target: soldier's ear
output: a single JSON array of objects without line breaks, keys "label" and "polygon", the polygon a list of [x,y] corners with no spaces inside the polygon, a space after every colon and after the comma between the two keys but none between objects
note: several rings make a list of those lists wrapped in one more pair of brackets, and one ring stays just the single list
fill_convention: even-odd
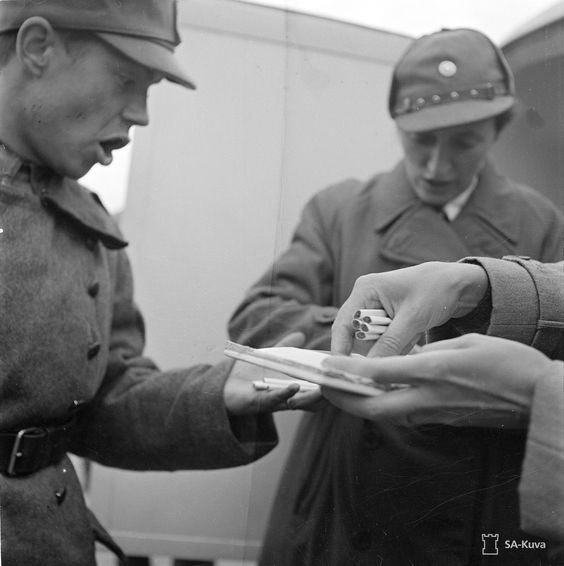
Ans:
[{"label": "soldier's ear", "polygon": [[16,43],[16,54],[26,70],[34,76],[41,76],[50,63],[56,47],[60,42],[60,38],[49,22],[49,21],[42,17],[34,16],[24,21],[18,31]]}]

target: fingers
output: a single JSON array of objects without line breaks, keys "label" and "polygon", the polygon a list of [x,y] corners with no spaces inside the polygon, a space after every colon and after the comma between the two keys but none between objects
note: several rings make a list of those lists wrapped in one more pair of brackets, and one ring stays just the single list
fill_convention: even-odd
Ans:
[{"label": "fingers", "polygon": [[419,338],[421,334],[415,331],[411,319],[400,312],[396,317],[392,319],[387,328],[379,337],[369,353],[370,357],[380,356],[383,357],[399,355],[410,351]]},{"label": "fingers", "polygon": [[370,420],[384,419],[405,420],[406,416],[420,409],[421,401],[416,389],[403,389],[391,391],[378,396],[368,397],[351,394],[328,388],[322,388],[323,395],[334,405],[346,412]]},{"label": "fingers", "polygon": [[294,332],[289,334],[284,337],[278,342],[274,345],[277,347],[300,347],[304,345],[306,341],[306,337],[304,333],[300,332]]},{"label": "fingers", "polygon": [[353,330],[351,327],[351,319],[349,315],[341,309],[332,326],[331,339],[331,351],[334,353],[347,355],[352,351],[354,337],[353,334]]},{"label": "fingers", "polygon": [[421,360],[423,354],[409,356],[396,356],[381,358],[366,358],[362,359],[354,357],[338,356],[332,356],[323,361],[323,368],[336,369],[359,376],[368,377],[381,384],[408,384],[420,382],[423,376],[427,374],[425,363],[428,360]]},{"label": "fingers", "polygon": [[290,410],[293,408],[286,402],[299,391],[299,385],[295,384],[291,384],[284,388],[280,389],[276,389],[255,393],[258,395],[259,411],[260,413],[267,412],[271,412],[283,410]]},{"label": "fingers", "polygon": [[328,403],[321,393],[321,389],[320,388],[314,391],[298,392],[286,401],[287,408],[291,410],[303,410],[313,412],[317,411],[325,407]]},{"label": "fingers", "polygon": [[461,336],[430,343],[425,345],[421,348],[421,352],[427,353],[436,352],[443,352],[446,350],[456,350],[468,348],[481,345],[485,339],[486,343],[488,343],[490,338],[479,334],[468,334]]},{"label": "fingers", "polygon": [[303,392],[298,389],[297,391],[289,391],[285,389],[283,398],[275,402],[274,399],[269,399],[267,403],[269,408],[263,407],[262,410],[267,411],[269,410],[274,411],[301,410],[310,411],[316,411],[327,405],[327,402],[321,393],[320,387],[316,390],[312,390]]},{"label": "fingers", "polygon": [[[331,346],[331,351],[334,353],[348,355],[352,351],[354,342],[354,331],[351,326],[351,321],[355,318],[355,314],[361,309],[366,309],[381,310],[383,307],[378,298],[378,293],[371,282],[373,276],[368,275],[360,278],[356,281],[350,296],[343,304],[339,310],[332,327]],[[376,315],[387,316],[385,311],[382,311]]]},{"label": "fingers", "polygon": [[362,351],[367,352],[369,357],[384,357],[408,353],[418,341],[422,333],[414,325],[415,316],[408,307],[399,312],[393,320],[387,314],[386,310],[380,308],[362,309],[357,309],[351,314],[352,318],[348,318],[350,309],[346,304],[339,312],[332,329],[332,338],[331,349],[333,353],[348,355],[353,350],[354,340],[375,342],[369,349],[363,346]]}]

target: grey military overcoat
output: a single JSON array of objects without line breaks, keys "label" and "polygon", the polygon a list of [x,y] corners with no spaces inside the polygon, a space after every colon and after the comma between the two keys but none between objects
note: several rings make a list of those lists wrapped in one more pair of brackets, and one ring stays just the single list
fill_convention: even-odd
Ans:
[{"label": "grey military overcoat", "polygon": [[[94,196],[78,184],[41,168],[25,166],[17,157],[1,149],[0,164],[0,434],[32,427],[59,425],[72,419],[78,404],[77,422],[67,448],[76,454],[110,466],[143,470],[165,470],[226,467],[245,464],[270,451],[276,440],[272,418],[230,419],[224,409],[222,388],[232,364],[204,365],[160,373],[154,363],[143,356],[144,330],[142,318],[134,302],[132,276],[119,229]],[[8,566],[94,566],[94,539],[106,536],[86,508],[78,479],[67,456],[32,474],[18,476],[0,475],[0,515],[2,563]]]}]

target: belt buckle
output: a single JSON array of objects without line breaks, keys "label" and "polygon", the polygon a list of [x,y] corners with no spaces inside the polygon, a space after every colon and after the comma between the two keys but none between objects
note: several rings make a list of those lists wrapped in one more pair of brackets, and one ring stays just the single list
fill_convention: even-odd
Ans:
[{"label": "belt buckle", "polygon": [[37,427],[27,427],[29,428],[24,428],[18,431],[11,451],[10,458],[6,473],[10,476],[18,476],[17,470],[16,470],[18,459],[24,456],[20,450],[21,443],[26,436],[39,433],[45,436],[45,430]]}]

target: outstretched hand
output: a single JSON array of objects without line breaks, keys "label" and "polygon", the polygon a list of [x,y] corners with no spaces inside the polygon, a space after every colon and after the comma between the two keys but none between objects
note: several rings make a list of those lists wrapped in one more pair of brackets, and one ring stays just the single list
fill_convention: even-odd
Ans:
[{"label": "outstretched hand", "polygon": [[339,310],[332,328],[331,352],[349,355],[355,346],[354,332],[352,325],[354,313],[361,309],[383,309],[392,320],[385,331],[367,352],[366,343],[362,350],[368,357],[396,355],[409,352],[418,341],[422,334],[429,329],[443,324],[453,317],[459,317],[471,311],[479,302],[488,288],[488,280],[485,271],[477,265],[462,263],[427,262],[416,266],[383,273],[371,274],[358,278],[351,294]]},{"label": "outstretched hand", "polygon": [[470,334],[457,338],[428,344],[412,355],[364,359],[353,357],[335,356],[324,361],[324,366],[371,378],[381,384],[403,383],[411,387],[393,390],[373,397],[346,394],[333,389],[323,388],[323,393],[329,401],[345,411],[367,419],[395,419],[414,424],[438,423],[459,426],[478,426],[519,428],[525,426],[530,412],[535,384],[552,371],[563,371],[559,365],[534,348],[506,339],[475,334]]},{"label": "outstretched hand", "polygon": [[[224,400],[226,408],[229,414],[235,416],[251,415],[262,413],[297,409],[313,411],[320,409],[327,404],[319,390],[311,391],[300,391],[298,384],[292,384],[282,389],[264,390],[257,391],[253,386],[253,381],[261,380],[266,377],[277,378],[288,378],[288,376],[243,362],[236,361],[224,386]],[[305,337],[303,333],[297,332],[288,335],[277,343],[275,347],[301,347],[305,342]]]}]

